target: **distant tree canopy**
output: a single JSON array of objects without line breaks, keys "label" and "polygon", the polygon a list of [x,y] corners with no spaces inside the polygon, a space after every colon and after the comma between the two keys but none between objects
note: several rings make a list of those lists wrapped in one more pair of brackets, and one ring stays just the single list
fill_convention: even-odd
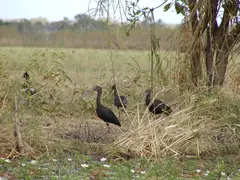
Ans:
[{"label": "distant tree canopy", "polygon": [[[44,18],[37,18],[29,20],[27,19],[22,19],[14,21],[6,21],[0,20],[0,27],[3,26],[10,26],[15,27],[18,32],[21,33],[47,33],[59,31],[70,31],[81,32],[96,31],[103,30],[107,29],[107,21],[104,19],[95,19],[85,14],[76,14],[73,20],[71,20],[66,17],[62,18],[64,19],[59,21],[53,22],[49,22]],[[147,21],[143,21],[142,24],[146,26]],[[158,20],[159,24],[162,24],[162,20]],[[121,26],[120,24],[119,22],[119,26]]]}]

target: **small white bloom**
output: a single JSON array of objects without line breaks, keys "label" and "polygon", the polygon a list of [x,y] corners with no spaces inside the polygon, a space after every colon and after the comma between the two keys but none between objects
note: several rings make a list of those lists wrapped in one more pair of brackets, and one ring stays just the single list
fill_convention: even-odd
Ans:
[{"label": "small white bloom", "polygon": [[197,169],[196,172],[199,173],[202,171],[199,169]]},{"label": "small white bloom", "polygon": [[103,162],[107,160],[105,157],[104,157],[99,160],[102,162]]},{"label": "small white bloom", "polygon": [[102,165],[107,168],[110,168],[110,165],[106,164]]},{"label": "small white bloom", "polygon": [[82,164],[80,165],[84,168],[90,166],[87,164]]},{"label": "small white bloom", "polygon": [[24,167],[27,165],[23,163],[20,165]]},{"label": "small white bloom", "polygon": [[227,180],[231,180],[231,178],[229,177],[227,177]]},{"label": "small white bloom", "polygon": [[205,172],[207,173],[204,173],[205,176],[208,176],[209,173]]},{"label": "small white bloom", "polygon": [[57,162],[57,159],[52,159],[53,162]]},{"label": "small white bloom", "polygon": [[72,161],[72,159],[70,158],[68,158],[68,161]]},{"label": "small white bloom", "polygon": [[145,174],[147,172],[145,171],[140,171],[141,174]]},{"label": "small white bloom", "polygon": [[226,175],[225,172],[221,172],[221,175],[224,176]]},{"label": "small white bloom", "polygon": [[10,163],[11,161],[9,159],[5,159],[5,162]]},{"label": "small white bloom", "polygon": [[208,170],[206,170],[206,173],[209,174],[211,172]]},{"label": "small white bloom", "polygon": [[37,161],[35,160],[31,160],[30,163],[33,164],[37,164]]},{"label": "small white bloom", "polygon": [[136,175],[135,178],[139,178],[139,175]]},{"label": "small white bloom", "polygon": [[132,169],[131,172],[134,173],[135,173],[135,170]]}]

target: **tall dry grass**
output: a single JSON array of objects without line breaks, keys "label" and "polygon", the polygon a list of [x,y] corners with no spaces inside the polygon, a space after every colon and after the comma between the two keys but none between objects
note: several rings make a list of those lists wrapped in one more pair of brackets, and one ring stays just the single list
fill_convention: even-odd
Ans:
[{"label": "tall dry grass", "polygon": [[[16,31],[14,27],[10,27],[0,26],[0,41],[2,46],[14,46],[37,47],[46,47],[69,48],[80,48],[103,49],[109,49],[109,35],[107,30],[103,30],[86,32],[64,31],[60,31],[48,33],[37,33],[39,34],[31,33],[25,33],[21,34]],[[130,36],[126,36],[124,28],[115,28],[111,30],[111,40],[114,44],[113,48],[118,49],[125,50],[130,49],[143,50],[150,49],[151,46],[149,34],[149,28],[139,27],[132,30]],[[171,50],[177,47],[172,43],[174,38],[174,32],[178,29],[174,28],[165,26],[157,27],[157,36],[160,38],[159,41],[162,45],[161,49],[166,50]]]}]

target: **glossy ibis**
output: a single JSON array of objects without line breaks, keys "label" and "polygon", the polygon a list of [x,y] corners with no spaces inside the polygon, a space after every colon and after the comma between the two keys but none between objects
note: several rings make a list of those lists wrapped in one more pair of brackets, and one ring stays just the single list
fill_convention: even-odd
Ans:
[{"label": "glossy ibis", "polygon": [[108,108],[101,104],[101,102],[102,88],[100,86],[96,86],[91,90],[93,91],[97,91],[96,108],[96,112],[97,116],[105,122],[106,122],[108,129],[108,134],[110,130],[109,123],[110,123],[120,126],[121,126],[120,122],[114,113]]},{"label": "glossy ibis", "polygon": [[114,89],[114,105],[118,108],[119,116],[120,118],[120,108],[125,107],[123,108],[127,108],[128,101],[127,100],[125,96],[121,96],[121,94],[119,97],[117,90],[116,85],[113,85],[112,88],[113,91]]},{"label": "glossy ibis", "polygon": [[145,92],[145,102],[148,107],[149,111],[155,114],[160,114],[164,112],[165,114],[170,115],[172,111],[170,107],[165,104],[167,103],[165,103],[160,100],[156,99],[152,101],[151,98],[151,90],[149,89],[148,88]]},{"label": "glossy ibis", "polygon": [[24,71],[23,78],[25,78],[25,80],[28,80],[30,77],[28,72],[26,71],[25,73]]},{"label": "glossy ibis", "polygon": [[25,93],[29,93],[31,95],[37,94],[35,93],[37,92],[36,89],[31,87],[30,89],[29,87],[31,84],[32,83],[28,81],[30,78],[30,76],[28,72],[26,70],[23,75],[23,77],[26,81],[27,82],[23,84],[23,90]]}]

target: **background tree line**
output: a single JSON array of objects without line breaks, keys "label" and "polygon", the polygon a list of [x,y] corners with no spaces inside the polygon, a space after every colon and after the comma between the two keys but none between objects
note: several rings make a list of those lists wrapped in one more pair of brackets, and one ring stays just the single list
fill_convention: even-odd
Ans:
[{"label": "background tree line", "polygon": [[[150,23],[147,19],[137,23],[130,37],[126,37],[126,29],[127,23],[112,22],[103,18],[101,19],[95,19],[85,14],[77,14],[72,21],[66,17],[59,21],[51,22],[44,18],[30,19],[32,20],[22,19],[10,21],[6,21],[0,20],[0,37],[1,45],[10,46],[23,46],[58,47],[81,48],[106,48],[108,47],[106,43],[109,38],[108,29],[111,28],[111,38],[114,42],[116,49],[150,49],[150,42],[146,39],[149,39],[149,29]],[[170,50],[172,47],[171,42],[166,46],[166,40],[174,31],[177,26],[169,26],[164,24],[160,18],[157,22],[157,27],[159,30],[159,36],[163,37],[160,41],[164,42],[163,49]]]}]

